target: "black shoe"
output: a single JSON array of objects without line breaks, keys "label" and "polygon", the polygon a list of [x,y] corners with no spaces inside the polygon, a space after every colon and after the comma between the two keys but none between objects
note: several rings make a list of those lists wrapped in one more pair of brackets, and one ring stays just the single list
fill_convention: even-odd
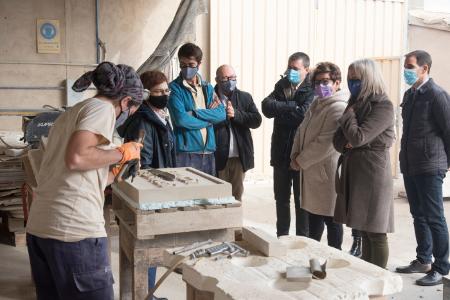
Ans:
[{"label": "black shoe", "polygon": [[154,296],[153,295],[152,300],[168,300],[168,298],[162,298]]},{"label": "black shoe", "polygon": [[422,264],[418,259],[414,260],[407,266],[398,267],[396,268],[396,272],[401,273],[427,273],[431,271],[431,264]]},{"label": "black shoe", "polygon": [[417,280],[416,279],[416,284],[420,286],[432,286],[442,284],[442,277],[444,276],[439,273],[440,272],[434,271],[433,270],[429,272],[425,276]]},{"label": "black shoe", "polygon": [[362,253],[361,251],[362,247],[362,238],[360,237],[354,237],[353,239],[353,243],[350,251],[348,252],[352,255],[356,257],[361,257]]}]

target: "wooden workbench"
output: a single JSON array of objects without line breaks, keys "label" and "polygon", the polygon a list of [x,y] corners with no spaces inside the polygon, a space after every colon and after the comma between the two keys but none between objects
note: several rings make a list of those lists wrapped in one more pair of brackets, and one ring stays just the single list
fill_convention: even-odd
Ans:
[{"label": "wooden workbench", "polygon": [[117,192],[113,192],[112,200],[114,213],[119,218],[120,299],[124,300],[133,299],[144,299],[148,291],[148,268],[152,266],[162,266],[163,254],[164,249],[189,245],[193,243],[211,239],[215,241],[233,241],[235,229],[242,227],[242,208],[240,204],[226,205],[202,206],[166,209],[155,211],[145,211],[138,209]]}]

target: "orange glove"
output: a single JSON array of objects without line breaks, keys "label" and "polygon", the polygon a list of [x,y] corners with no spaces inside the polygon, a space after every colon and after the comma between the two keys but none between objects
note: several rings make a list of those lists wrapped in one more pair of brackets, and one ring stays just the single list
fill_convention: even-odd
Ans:
[{"label": "orange glove", "polygon": [[140,168],[140,164],[138,159],[134,159],[125,163],[116,165],[116,166],[112,168],[111,172],[112,172],[115,178],[115,181],[118,182],[125,180],[131,176],[133,181],[134,177],[137,176],[138,172]]},{"label": "orange glove", "polygon": [[140,159],[140,153],[143,146],[141,143],[131,142],[127,142],[129,143],[125,143],[116,149],[122,153],[122,159],[117,163],[121,165],[128,161],[135,159]]}]

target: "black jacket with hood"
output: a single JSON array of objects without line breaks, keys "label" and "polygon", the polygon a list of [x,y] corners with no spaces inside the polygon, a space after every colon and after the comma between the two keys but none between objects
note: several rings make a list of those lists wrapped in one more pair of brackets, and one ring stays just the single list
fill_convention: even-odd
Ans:
[{"label": "black jacket with hood", "polygon": [[139,134],[140,130],[145,130],[144,146],[141,152],[141,168],[169,168],[176,167],[175,146],[175,138],[170,123],[164,124],[152,109],[144,102],[139,108],[118,130],[119,135],[124,138],[124,142],[135,141],[139,140]]}]

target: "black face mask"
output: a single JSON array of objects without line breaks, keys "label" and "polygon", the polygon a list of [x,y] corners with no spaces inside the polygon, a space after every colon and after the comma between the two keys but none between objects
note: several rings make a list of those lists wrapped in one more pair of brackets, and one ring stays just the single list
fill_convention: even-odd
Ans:
[{"label": "black face mask", "polygon": [[162,109],[166,107],[169,99],[168,95],[154,96],[150,95],[148,99],[148,102],[153,106],[159,109]]}]

